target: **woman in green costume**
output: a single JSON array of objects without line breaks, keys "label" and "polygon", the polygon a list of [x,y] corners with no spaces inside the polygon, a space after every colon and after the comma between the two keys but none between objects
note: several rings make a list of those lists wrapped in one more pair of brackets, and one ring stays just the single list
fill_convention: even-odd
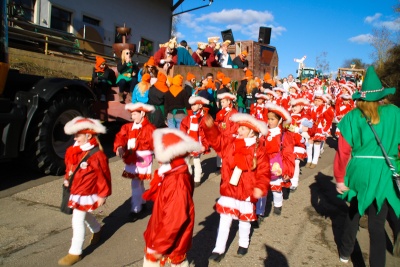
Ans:
[{"label": "woman in green costume", "polygon": [[338,125],[341,133],[338,142],[338,150],[335,157],[334,166],[334,175],[337,183],[336,189],[341,194],[341,198],[347,200],[350,204],[344,227],[339,252],[341,261],[347,263],[354,248],[360,216],[368,213],[368,229],[370,237],[370,254],[369,261],[371,267],[380,267],[385,266],[386,256],[386,246],[385,223],[389,209],[393,209],[397,217],[396,226],[394,230],[395,237],[394,254],[400,254],[400,235],[398,235],[400,210],[400,199],[392,179],[392,172],[386,162],[381,149],[377,143],[376,139],[363,114],[371,121],[393,165],[398,161],[398,149],[400,142],[400,109],[393,105],[384,103],[384,99],[387,95],[395,93],[396,88],[384,88],[381,83],[372,65],[367,71],[361,91],[354,93],[352,97],[356,102],[356,108],[346,114]]}]

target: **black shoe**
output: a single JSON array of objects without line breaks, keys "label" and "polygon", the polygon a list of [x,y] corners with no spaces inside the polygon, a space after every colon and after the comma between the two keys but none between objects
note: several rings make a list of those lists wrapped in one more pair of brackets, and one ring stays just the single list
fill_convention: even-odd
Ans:
[{"label": "black shoe", "polygon": [[282,188],[282,193],[284,201],[285,200],[289,199],[290,189],[288,188]]},{"label": "black shoe", "polygon": [[147,206],[145,202],[144,204],[143,202],[141,212],[143,212],[147,210]]},{"label": "black shoe", "polygon": [[195,182],[194,185],[195,188],[199,187],[201,184],[201,182]]},{"label": "black shoe", "polygon": [[242,256],[246,255],[248,251],[248,248],[240,247],[240,245],[237,251],[237,255]]},{"label": "black shoe", "polygon": [[213,252],[209,258],[209,261],[218,262],[219,262],[224,258],[225,254],[221,254],[214,252]]},{"label": "black shoe", "polygon": [[279,215],[281,215],[282,207],[274,207],[273,210],[274,214]]},{"label": "black shoe", "polygon": [[259,227],[261,225],[264,220],[264,216],[260,215],[257,215],[257,220]]}]

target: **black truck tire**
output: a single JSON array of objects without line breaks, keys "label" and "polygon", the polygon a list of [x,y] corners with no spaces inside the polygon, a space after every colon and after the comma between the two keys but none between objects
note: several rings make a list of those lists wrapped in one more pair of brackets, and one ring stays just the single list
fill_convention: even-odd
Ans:
[{"label": "black truck tire", "polygon": [[61,175],[65,173],[65,164],[64,160],[66,149],[74,143],[74,136],[64,134],[64,127],[67,122],[78,116],[88,117],[92,117],[92,108],[93,100],[76,91],[68,90],[59,93],[52,101],[48,103],[47,107],[37,114],[37,124],[32,127],[37,129],[33,131],[34,140],[31,140],[28,150],[31,157],[33,151],[35,159],[31,159],[37,170],[48,175]]}]

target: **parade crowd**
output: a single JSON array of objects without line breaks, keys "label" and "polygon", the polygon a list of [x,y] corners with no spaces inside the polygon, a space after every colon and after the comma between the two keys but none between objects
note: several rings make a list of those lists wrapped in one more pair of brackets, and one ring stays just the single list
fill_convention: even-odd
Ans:
[{"label": "parade crowd", "polygon": [[[216,152],[217,172],[221,174],[220,194],[214,209],[221,216],[215,246],[209,258],[209,262],[220,262],[225,255],[226,245],[233,219],[239,221],[237,256],[245,256],[249,250],[251,228],[259,226],[264,221],[268,192],[272,192],[272,214],[280,217],[284,204],[284,200],[300,186],[300,167],[315,169],[323,152],[327,137],[341,138],[340,126],[333,131],[332,123],[338,123],[356,107],[352,94],[365,90],[358,84],[344,80],[322,80],[315,78],[297,83],[292,75],[282,79],[267,73],[262,77],[257,77],[248,69],[247,52],[243,50],[234,60],[227,56],[228,41],[217,45],[218,37],[210,37],[207,43],[200,43],[191,56],[183,41],[179,46],[174,38],[166,43],[139,70],[132,61],[129,50],[123,50],[118,68],[117,81],[121,102],[128,93],[133,101],[124,106],[131,114],[132,121],[123,125],[115,137],[114,152],[126,163],[121,175],[131,180],[132,195],[130,219],[135,222],[144,210],[146,201],[154,201],[153,211],[144,235],[146,246],[143,266],[163,266],[167,261],[173,266],[190,266],[185,254],[191,248],[194,220],[193,190],[202,183],[202,156],[212,149]],[[75,176],[71,191],[70,206],[74,208],[73,217],[73,237],[70,253],[59,261],[59,265],[71,265],[81,259],[85,221],[93,235],[91,243],[98,242],[102,229],[89,212],[103,204],[111,193],[111,179],[107,160],[104,154],[87,160],[84,164],[79,161],[85,152],[100,145],[96,136],[104,131],[94,119],[78,117],[65,126],[66,132],[75,135],[76,144],[67,151],[66,160],[67,168],[66,185],[71,174]],[[214,76],[211,72],[204,77],[197,77],[193,74],[168,76],[169,71],[174,64],[236,68],[243,70],[243,77],[236,88],[231,78],[219,72]],[[97,83],[111,84],[107,81],[105,60],[98,56],[93,76]],[[158,162],[160,168],[152,172],[153,158]],[[144,180],[150,180],[150,187],[146,190]],[[99,87],[99,95],[105,90]],[[73,173],[78,164],[81,168]],[[99,163],[90,163],[95,160]],[[94,169],[88,174],[90,168]]]}]

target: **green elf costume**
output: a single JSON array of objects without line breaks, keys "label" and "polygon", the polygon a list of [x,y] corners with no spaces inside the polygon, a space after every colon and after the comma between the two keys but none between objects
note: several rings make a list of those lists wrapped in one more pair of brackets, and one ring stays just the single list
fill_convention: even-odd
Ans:
[{"label": "green elf costume", "polygon": [[[338,125],[341,135],[338,141],[338,149],[334,162],[334,174],[337,184],[336,188],[341,198],[350,202],[349,213],[345,223],[342,243],[339,249],[341,262],[347,262],[353,250],[358,228],[358,220],[364,213],[368,214],[371,249],[370,250],[370,266],[385,266],[386,246],[385,242],[384,229],[388,208],[393,208],[398,224],[400,215],[400,198],[392,177],[392,172],[386,162],[381,149],[360,108],[355,108],[343,117]],[[397,166],[400,140],[400,110],[396,105],[382,103],[378,105],[379,122],[373,126],[393,165]],[[379,103],[388,95],[395,93],[396,88],[384,88],[381,83],[372,65],[367,70],[361,90],[352,95],[353,100]],[[400,238],[396,238],[397,248],[400,252]]]}]

